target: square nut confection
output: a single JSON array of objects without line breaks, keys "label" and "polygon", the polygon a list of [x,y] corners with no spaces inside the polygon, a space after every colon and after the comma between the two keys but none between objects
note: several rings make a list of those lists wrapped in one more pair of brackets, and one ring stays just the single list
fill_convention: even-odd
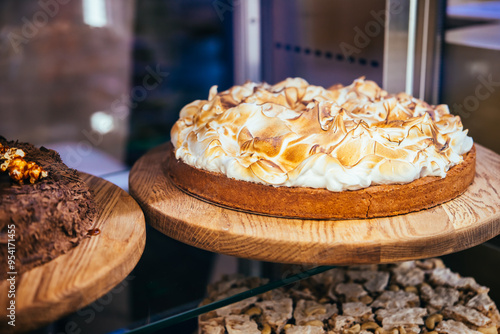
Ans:
[{"label": "square nut confection", "polygon": [[185,106],[171,131],[171,149],[164,170],[177,186],[187,192],[222,206],[255,213],[285,217],[320,219],[338,219],[384,217],[422,210],[443,203],[463,193],[472,182],[475,174],[475,150],[472,139],[463,128],[460,117],[452,115],[446,105],[434,106],[404,93],[390,94],[371,81],[360,78],[348,86],[337,85],[327,88],[311,85],[301,78],[290,78],[274,85],[248,82],[219,93],[216,86],[212,87],[207,100],[197,100]]},{"label": "square nut confection", "polygon": [[[395,264],[339,267],[301,281],[290,287],[282,287],[199,316],[199,334],[329,334],[413,334],[422,333],[445,334],[498,334],[500,326],[500,314],[496,305],[488,295],[489,289],[477,283],[473,278],[463,277],[447,268],[440,259],[433,258],[421,261],[412,261]],[[207,297],[202,304],[207,304],[267,283],[265,279],[244,277],[236,275],[225,277],[207,288]]]}]

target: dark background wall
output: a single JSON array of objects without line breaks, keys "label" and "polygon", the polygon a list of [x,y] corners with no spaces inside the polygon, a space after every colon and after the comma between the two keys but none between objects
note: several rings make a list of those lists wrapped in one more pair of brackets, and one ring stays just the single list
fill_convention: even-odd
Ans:
[{"label": "dark background wall", "polygon": [[227,11],[222,15],[216,6],[218,1],[208,0],[142,0],[136,2],[135,37],[133,47],[133,72],[132,87],[142,86],[144,78],[154,69],[162,75],[158,87],[147,91],[147,95],[143,97],[138,90],[136,96],[132,94],[129,138],[127,148],[126,162],[130,165],[149,149],[169,140],[171,127],[178,117],[180,109],[186,104],[194,100],[207,98],[209,89],[213,85],[218,85],[220,90],[226,89],[232,86],[232,18],[231,11]]}]

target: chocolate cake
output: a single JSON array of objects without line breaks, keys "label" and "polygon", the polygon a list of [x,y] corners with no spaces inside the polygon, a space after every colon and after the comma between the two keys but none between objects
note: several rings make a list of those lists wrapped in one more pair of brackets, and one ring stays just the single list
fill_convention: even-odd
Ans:
[{"label": "chocolate cake", "polygon": [[[0,172],[0,268],[7,268],[8,251],[15,244],[15,271],[20,274],[49,261],[77,246],[87,235],[92,226],[96,213],[96,206],[89,188],[80,178],[77,171],[69,168],[63,163],[58,153],[52,150],[42,147],[38,149],[31,144],[8,141],[0,136],[1,147],[14,147],[23,151],[25,160],[40,167],[43,172],[43,176],[22,180],[15,180],[12,173]],[[6,270],[0,272],[0,279],[6,279]],[[14,234],[14,242],[10,241],[10,248],[7,243]],[[6,163],[4,158],[0,163]]]}]

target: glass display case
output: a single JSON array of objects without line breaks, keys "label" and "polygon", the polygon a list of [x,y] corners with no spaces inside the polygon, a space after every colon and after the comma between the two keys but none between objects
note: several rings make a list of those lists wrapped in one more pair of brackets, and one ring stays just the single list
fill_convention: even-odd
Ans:
[{"label": "glass display case", "polygon": [[[331,1],[323,0],[188,0],[139,1],[107,0],[67,0],[13,1],[0,3],[0,135],[57,149],[68,166],[112,182],[133,195],[129,182],[130,171],[139,159],[156,147],[170,140],[170,129],[177,119],[181,108],[192,100],[205,99],[212,85],[218,85],[220,91],[247,80],[277,82],[288,77],[299,76],[317,85],[346,84],[363,75],[390,91],[404,91],[432,103],[462,104],[464,122],[481,144],[500,153],[494,130],[499,96],[496,60],[500,47],[486,43],[476,46],[477,37],[497,39],[499,17],[485,11],[485,20],[476,16],[463,22],[464,5],[430,0]],[[166,235],[151,220],[156,218],[146,214],[146,242],[143,254],[134,269],[117,285],[108,287],[108,292],[88,305],[32,332],[39,333],[197,333],[198,316],[224,306],[320,274],[336,267],[328,265],[276,263],[249,259],[201,249]],[[500,241],[498,237],[480,245],[472,241],[472,232],[459,236],[465,240],[461,251],[449,254],[454,248],[451,241],[441,259],[453,270],[490,288],[489,297],[500,304],[500,286],[497,276],[500,265]],[[269,282],[216,302],[206,304],[207,286],[224,276],[238,274],[267,278]],[[498,234],[500,221],[496,215],[483,230],[485,235]],[[477,96],[477,86],[488,82],[488,86]],[[460,84],[472,76],[477,80],[467,85]],[[479,56],[474,48],[487,50]],[[488,133],[480,132],[488,125]]]}]

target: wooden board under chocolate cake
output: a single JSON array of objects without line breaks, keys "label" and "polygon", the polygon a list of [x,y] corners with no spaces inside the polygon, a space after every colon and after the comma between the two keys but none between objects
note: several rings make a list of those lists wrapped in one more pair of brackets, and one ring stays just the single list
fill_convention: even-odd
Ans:
[{"label": "wooden board under chocolate cake", "polygon": [[[49,261],[66,252],[79,244],[82,239],[88,237],[88,232],[92,227],[94,218],[96,214],[96,207],[88,187],[81,179],[76,171],[67,167],[62,161],[58,153],[45,147],[37,148],[30,144],[8,141],[0,136],[0,144],[4,147],[15,147],[24,151],[26,161],[33,161],[47,172],[47,176],[32,183],[28,181],[21,184],[11,179],[6,172],[0,173],[0,268],[7,268],[9,251],[15,256],[15,271],[20,274]],[[0,279],[4,279],[7,271],[0,272]]]}]

